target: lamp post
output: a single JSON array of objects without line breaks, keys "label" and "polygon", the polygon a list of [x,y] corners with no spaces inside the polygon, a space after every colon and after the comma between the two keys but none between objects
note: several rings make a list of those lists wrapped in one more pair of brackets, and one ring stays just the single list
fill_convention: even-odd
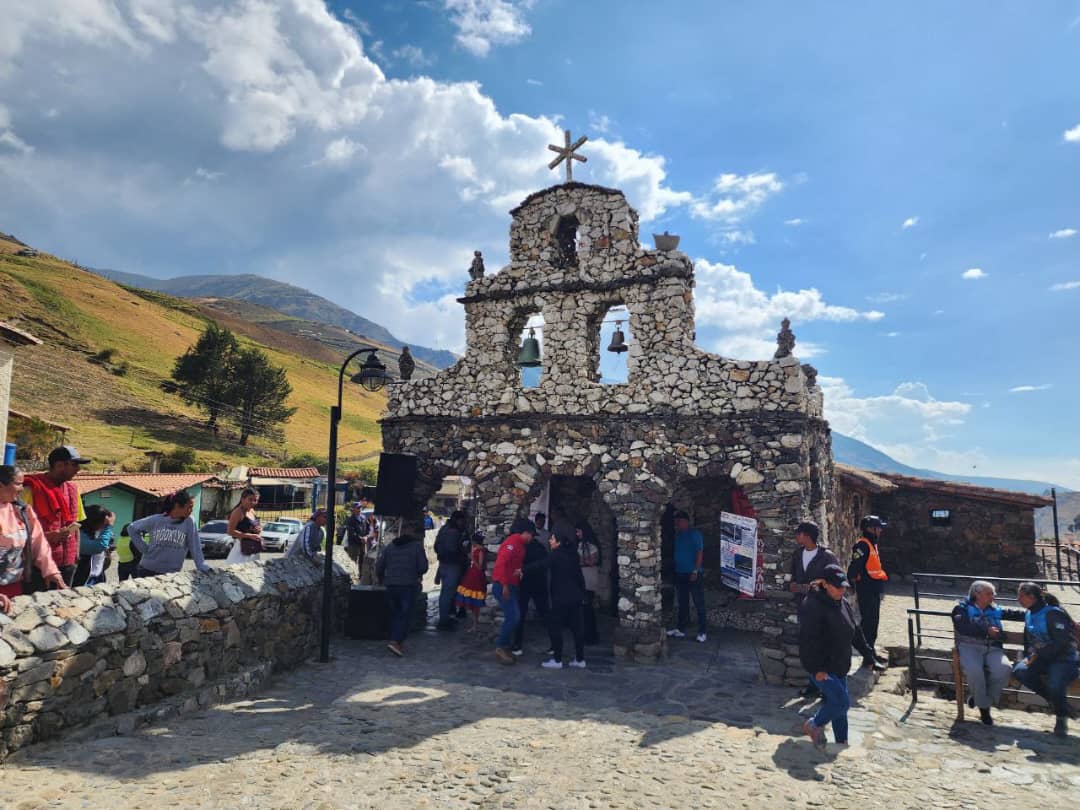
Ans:
[{"label": "lamp post", "polygon": [[322,611],[320,633],[320,663],[329,662],[330,634],[333,582],[333,549],[335,541],[335,516],[337,451],[338,425],[341,419],[342,411],[344,375],[349,363],[360,354],[367,354],[359,372],[349,379],[353,382],[359,382],[366,390],[375,391],[381,389],[388,379],[385,365],[380,363],[375,348],[360,348],[349,355],[340,366],[336,405],[331,407],[329,436],[326,547],[324,555],[324,573]]}]

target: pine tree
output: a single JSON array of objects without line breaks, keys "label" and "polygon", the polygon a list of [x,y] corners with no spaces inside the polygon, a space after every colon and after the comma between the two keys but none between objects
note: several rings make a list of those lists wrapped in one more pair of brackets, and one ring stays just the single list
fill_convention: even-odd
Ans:
[{"label": "pine tree", "polygon": [[284,368],[273,365],[266,354],[256,347],[240,349],[236,357],[233,384],[229,392],[229,400],[237,405],[239,414],[240,444],[245,446],[251,434],[273,436],[277,433],[277,426],[289,420],[298,409],[286,406],[286,402],[292,391]]},{"label": "pine tree", "polygon": [[208,414],[208,426],[216,431],[218,418],[229,406],[229,390],[233,383],[239,347],[237,340],[231,331],[214,323],[209,323],[197,342],[175,361],[172,377],[179,385],[179,394],[185,401],[198,407]]}]

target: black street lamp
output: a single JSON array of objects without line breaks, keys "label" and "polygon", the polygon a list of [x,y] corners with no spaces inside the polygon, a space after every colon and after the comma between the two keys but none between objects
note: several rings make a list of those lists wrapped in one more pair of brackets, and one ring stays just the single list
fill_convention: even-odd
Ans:
[{"label": "black street lamp", "polygon": [[367,354],[359,372],[351,377],[349,381],[358,383],[367,390],[373,392],[382,388],[388,380],[386,366],[378,360],[376,348],[361,348],[349,355],[342,364],[339,373],[337,405],[331,407],[328,470],[327,521],[326,526],[327,537],[324,558],[324,576],[322,610],[320,634],[320,663],[329,662],[330,636],[333,582],[333,549],[335,541],[335,516],[337,451],[338,425],[342,417],[343,386],[345,370],[349,363],[360,354]]}]

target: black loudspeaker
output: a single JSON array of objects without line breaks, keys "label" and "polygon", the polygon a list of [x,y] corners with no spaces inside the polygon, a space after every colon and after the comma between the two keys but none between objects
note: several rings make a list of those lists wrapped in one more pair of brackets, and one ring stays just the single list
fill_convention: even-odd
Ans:
[{"label": "black loudspeaker", "polygon": [[397,454],[381,453],[380,459],[374,509],[376,514],[385,517],[402,517],[411,509],[413,493],[417,471],[417,460],[415,456]]},{"label": "black loudspeaker", "polygon": [[349,594],[348,610],[345,623],[345,635],[352,639],[380,640],[388,638],[390,622],[389,611],[385,591],[381,588],[352,589]]}]

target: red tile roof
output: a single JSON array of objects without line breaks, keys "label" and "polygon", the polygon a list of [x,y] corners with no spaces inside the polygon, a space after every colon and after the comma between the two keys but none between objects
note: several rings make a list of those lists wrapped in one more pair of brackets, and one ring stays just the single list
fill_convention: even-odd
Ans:
[{"label": "red tile roof", "polygon": [[163,496],[173,492],[207,482],[215,478],[213,474],[169,474],[135,473],[104,474],[83,472],[73,479],[82,495],[112,486],[121,485],[145,493],[157,496]]},{"label": "red tile roof", "polygon": [[250,477],[271,478],[310,479],[319,477],[320,474],[316,467],[292,468],[249,467],[248,472]]}]

